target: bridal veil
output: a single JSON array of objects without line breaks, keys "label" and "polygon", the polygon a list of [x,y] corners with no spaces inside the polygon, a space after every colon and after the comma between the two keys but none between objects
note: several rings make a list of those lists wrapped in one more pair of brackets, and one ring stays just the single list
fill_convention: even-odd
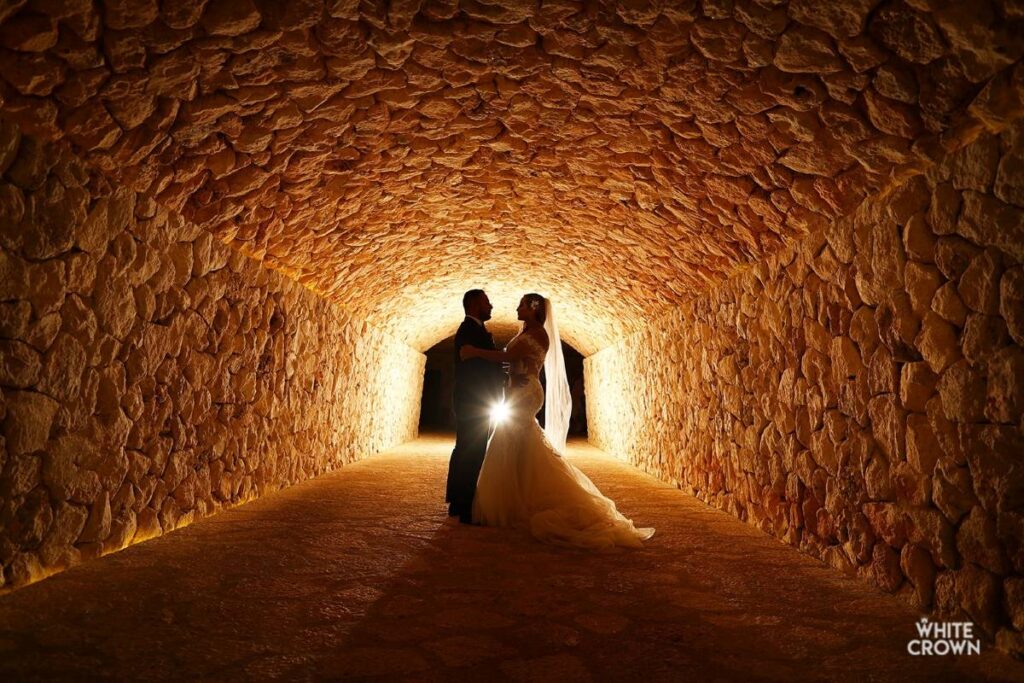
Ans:
[{"label": "bridal veil", "polygon": [[551,301],[548,297],[545,301],[546,312],[544,328],[548,336],[549,345],[544,362],[544,371],[546,380],[545,401],[545,436],[559,454],[564,454],[572,407],[572,401],[558,329]]}]

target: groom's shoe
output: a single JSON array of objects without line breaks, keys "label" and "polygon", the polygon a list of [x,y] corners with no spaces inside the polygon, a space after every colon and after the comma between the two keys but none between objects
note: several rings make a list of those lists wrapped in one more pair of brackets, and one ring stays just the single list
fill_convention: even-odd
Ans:
[{"label": "groom's shoe", "polygon": [[459,513],[459,521],[464,524],[473,525],[472,517],[471,513]]}]

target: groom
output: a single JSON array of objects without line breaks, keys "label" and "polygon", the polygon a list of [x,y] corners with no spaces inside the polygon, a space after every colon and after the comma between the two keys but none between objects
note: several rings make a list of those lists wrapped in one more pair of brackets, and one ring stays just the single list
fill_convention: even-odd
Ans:
[{"label": "groom", "polygon": [[460,349],[466,344],[491,351],[495,349],[494,340],[483,324],[491,318],[492,306],[483,290],[475,289],[466,292],[463,298],[463,306],[466,316],[455,335],[455,368],[454,407],[456,419],[456,440],[449,464],[446,499],[449,504],[449,516],[458,516],[462,523],[472,523],[472,506],[478,477],[485,454],[490,428],[490,407],[502,400],[505,375],[500,365],[477,358],[460,360]]}]

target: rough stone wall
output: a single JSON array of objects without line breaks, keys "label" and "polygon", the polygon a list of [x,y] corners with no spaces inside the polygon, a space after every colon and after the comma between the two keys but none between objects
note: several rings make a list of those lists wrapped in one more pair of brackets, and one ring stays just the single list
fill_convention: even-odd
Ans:
[{"label": "rough stone wall", "polygon": [[423,350],[454,332],[462,315],[456,302],[470,280],[486,288],[498,305],[496,314],[511,323],[525,275],[534,289],[555,297],[568,343],[589,354],[644,326],[646,309],[676,302],[803,235],[816,214],[844,214],[887,184],[891,173],[923,163],[934,144],[988,119],[1005,86],[1024,77],[1024,13],[1018,0],[757,0],[640,2],[617,0],[206,0],[9,1],[0,4],[0,107],[32,133],[68,142],[92,166],[183,214],[186,218]]},{"label": "rough stone wall", "polygon": [[416,435],[424,356],[212,238],[211,234],[128,189],[115,187],[68,154],[20,134],[15,125],[0,123],[0,568],[0,590],[11,589],[81,561],[166,532],[205,515],[327,471]]},{"label": "rough stone wall", "polygon": [[1024,327],[1024,126],[998,135],[986,135],[885,195],[865,201],[854,213],[711,292],[652,322],[648,329],[587,359],[587,388],[591,441],[817,557],[941,615],[965,614],[1007,650],[1024,651]]}]

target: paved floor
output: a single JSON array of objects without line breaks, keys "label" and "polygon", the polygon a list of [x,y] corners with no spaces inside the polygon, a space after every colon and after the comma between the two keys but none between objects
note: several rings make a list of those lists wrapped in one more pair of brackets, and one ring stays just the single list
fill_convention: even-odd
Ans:
[{"label": "paved floor", "polygon": [[450,441],[436,437],[423,439],[63,573],[0,598],[0,681],[46,680],[242,681],[276,679],[292,681],[370,679],[425,681],[542,681],[631,680],[652,681],[899,680],[1024,680],[1024,665],[991,650],[971,658],[910,657],[905,650],[916,616],[905,604],[828,568],[735,519],[579,443],[570,455],[639,524],[658,528],[645,550],[602,555],[545,546],[515,532],[459,525],[446,519],[441,501]]}]

